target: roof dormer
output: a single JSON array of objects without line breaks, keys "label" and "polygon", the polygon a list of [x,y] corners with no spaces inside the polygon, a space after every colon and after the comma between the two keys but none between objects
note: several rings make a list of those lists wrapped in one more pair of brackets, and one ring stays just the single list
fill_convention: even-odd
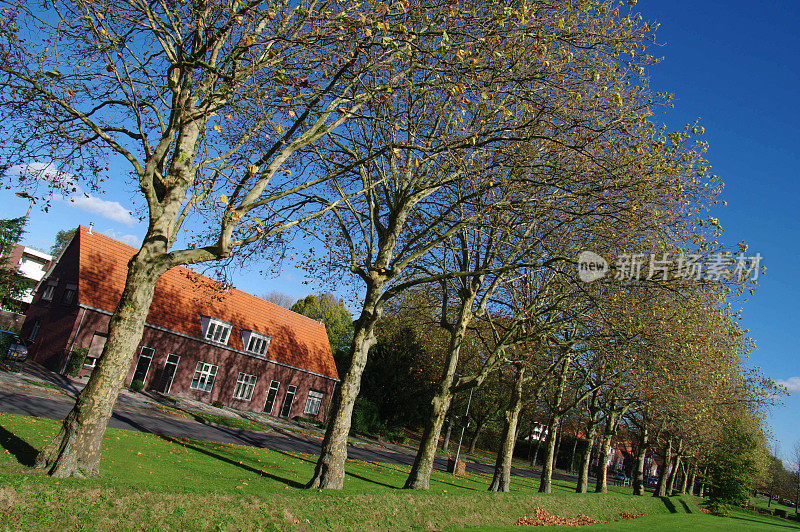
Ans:
[{"label": "roof dormer", "polygon": [[242,330],[242,344],[246,352],[258,357],[266,357],[267,352],[271,337],[251,330]]},{"label": "roof dormer", "polygon": [[223,321],[216,318],[201,315],[201,328],[202,338],[207,341],[218,344],[227,345],[229,340],[232,328],[232,324]]}]

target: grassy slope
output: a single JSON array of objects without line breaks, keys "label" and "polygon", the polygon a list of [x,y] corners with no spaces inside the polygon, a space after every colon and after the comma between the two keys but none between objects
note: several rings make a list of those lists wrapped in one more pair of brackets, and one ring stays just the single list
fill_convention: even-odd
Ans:
[{"label": "grassy slope", "polygon": [[[407,475],[408,467],[350,461],[345,489],[339,492],[299,490],[312,473],[315,456],[207,442],[169,440],[152,435],[109,429],[104,442],[102,473],[99,478],[87,480],[56,480],[27,471],[36,449],[55,433],[58,423],[48,420],[0,414],[0,444],[6,450],[0,453],[0,523],[12,529],[58,530],[69,528],[102,529],[323,529],[430,528],[501,527],[510,525],[537,506],[559,515],[572,516],[582,513],[598,519],[614,520],[621,511],[646,514],[641,519],[592,527],[601,530],[631,530],[637,527],[703,530],[736,529],[736,525],[752,522],[711,517],[698,513],[695,498],[632,497],[621,489],[605,495],[571,493],[571,486],[557,483],[553,495],[537,495],[533,479],[516,479],[510,494],[486,494],[489,477],[474,474],[462,478],[435,471],[429,492],[399,491]],[[742,513],[748,519],[772,519],[759,524],[763,527],[774,522],[786,526],[790,522]]]}]

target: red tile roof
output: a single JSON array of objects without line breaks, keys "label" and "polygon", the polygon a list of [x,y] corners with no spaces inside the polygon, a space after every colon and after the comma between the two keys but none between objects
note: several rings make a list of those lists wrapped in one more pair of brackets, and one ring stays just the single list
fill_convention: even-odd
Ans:
[{"label": "red tile roof", "polygon": [[[336,379],[338,377],[324,324],[234,288],[226,290],[222,284],[184,267],[175,267],[163,274],[156,284],[155,293],[146,323],[197,338],[201,337],[200,314],[234,324],[227,347],[244,351],[240,330],[251,330],[271,337],[266,356],[269,360],[293,366]],[[90,234],[87,228],[80,226],[78,232],[80,256],[79,303],[111,312],[116,308],[124,287],[129,259],[136,253],[136,249],[95,231]]]}]

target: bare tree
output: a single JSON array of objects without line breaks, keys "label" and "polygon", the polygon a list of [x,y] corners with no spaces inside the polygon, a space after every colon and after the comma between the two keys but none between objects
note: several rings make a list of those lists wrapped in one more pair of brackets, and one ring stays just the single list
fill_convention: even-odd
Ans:
[{"label": "bare tree", "polygon": [[262,296],[263,299],[271,302],[287,309],[291,309],[297,299],[283,292],[273,290],[266,293]]}]

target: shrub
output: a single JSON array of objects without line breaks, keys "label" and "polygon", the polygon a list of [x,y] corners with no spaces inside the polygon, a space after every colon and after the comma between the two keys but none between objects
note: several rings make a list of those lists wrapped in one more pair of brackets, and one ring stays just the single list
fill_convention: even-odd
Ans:
[{"label": "shrub", "polygon": [[405,434],[405,431],[401,428],[396,428],[392,429],[389,429],[384,435],[387,440],[393,443],[399,444],[403,444],[407,443],[408,439]]},{"label": "shrub", "polygon": [[0,359],[4,359],[6,356],[12,340],[13,336],[10,334],[0,333]]},{"label": "shrub", "polygon": [[213,407],[218,408],[223,408],[224,406],[224,404],[219,400],[215,400],[211,403]]},{"label": "shrub", "polygon": [[138,393],[142,391],[144,387],[144,384],[142,380],[138,379],[132,381],[129,387],[130,390],[135,393]]},{"label": "shrub", "polygon": [[752,483],[758,472],[754,455],[754,451],[757,447],[757,435],[751,426],[739,419],[735,418],[723,427],[721,437],[714,450],[708,459],[708,474],[706,479],[709,489],[708,510],[717,515],[727,515],[729,506],[740,506],[748,502]]},{"label": "shrub", "polygon": [[362,397],[358,397],[355,402],[352,413],[351,432],[369,433],[379,426],[378,409],[377,405],[371,401]]},{"label": "shrub", "polygon": [[67,366],[67,374],[76,378],[79,374],[86,360],[88,349],[79,345],[78,347],[73,347]]}]

